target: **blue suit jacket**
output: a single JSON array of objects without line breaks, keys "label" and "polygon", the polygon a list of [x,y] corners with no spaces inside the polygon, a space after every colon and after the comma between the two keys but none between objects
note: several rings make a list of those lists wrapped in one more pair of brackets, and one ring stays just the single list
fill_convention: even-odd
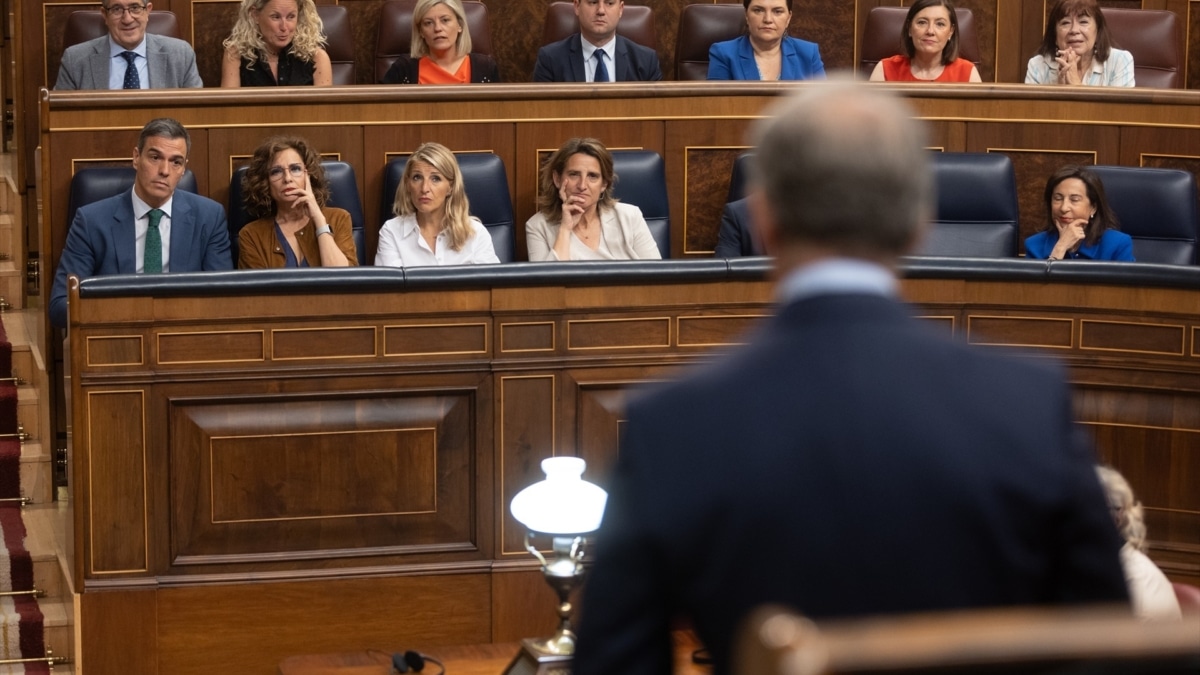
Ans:
[{"label": "blue suit jacket", "polygon": [[[559,41],[540,47],[532,80],[541,82],[586,82],[586,73],[584,69],[581,34],[577,33]],[[658,81],[662,79],[657,53],[653,50],[617,35],[615,48],[616,60],[616,81]]]},{"label": "blue suit jacket", "polygon": [[[750,611],[767,601],[787,605],[814,619],[974,607],[1116,601],[1128,597],[1118,552],[1122,544],[1095,475],[1093,453],[1079,442],[1071,419],[1070,392],[1062,374],[1042,363],[990,353],[943,336],[891,299],[872,295],[830,294],[793,301],[766,323],[744,348],[718,358],[705,369],[628,404],[618,459],[608,481],[609,495],[584,596],[574,672],[578,675],[671,673],[671,626],[680,613],[688,617],[715,660],[714,675],[730,673],[735,633]],[[747,561],[747,551],[763,551],[776,573],[763,574]]]},{"label": "blue suit jacket", "polygon": [[[1098,243],[1091,246],[1082,243],[1076,253],[1070,255],[1071,258],[1111,261],[1134,261],[1132,237],[1124,233],[1113,229],[1107,229]],[[1028,237],[1025,241],[1027,257],[1035,259],[1047,259],[1059,239],[1057,234],[1043,231]]]},{"label": "blue suit jacket", "polygon": [[[132,202],[132,187],[120,194],[79,208],[69,229],[56,272],[50,302],[50,315],[53,326],[65,327],[67,320],[67,278],[70,273],[84,279],[92,276],[136,273],[135,229]],[[170,271],[177,272],[232,270],[232,264],[225,210],[213,200],[176,189],[173,200],[169,252]]]},{"label": "blue suit jacket", "polygon": [[748,200],[744,198],[726,204],[722,215],[714,257],[719,258],[727,258],[743,256],[760,256],[764,254],[751,225],[748,209]]},{"label": "blue suit jacket", "polygon": [[[715,43],[710,47],[708,80],[761,80],[748,36],[743,35],[733,40]],[[782,45],[782,61],[781,80],[801,80],[825,77],[825,70],[820,56],[818,44],[785,35]]]}]

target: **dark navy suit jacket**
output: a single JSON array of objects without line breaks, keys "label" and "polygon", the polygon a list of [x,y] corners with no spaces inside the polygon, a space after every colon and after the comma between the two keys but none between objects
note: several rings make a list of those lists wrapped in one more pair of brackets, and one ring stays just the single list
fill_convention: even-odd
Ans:
[{"label": "dark navy suit jacket", "polygon": [[[707,80],[759,80],[761,77],[757,67],[749,38],[744,35],[733,40],[712,44],[709,53],[709,68]],[[781,46],[782,54],[782,64],[780,80],[801,80],[825,77],[825,71],[817,44],[785,35]]]},{"label": "dark navy suit jacket", "polygon": [[744,198],[726,204],[722,215],[714,257],[719,258],[727,258],[745,256],[762,256],[764,252],[753,231],[748,210],[748,200]]},{"label": "dark navy suit jacket", "polygon": [[[586,74],[584,69],[581,34],[577,33],[559,41],[539,48],[533,77],[533,81],[552,82],[586,82]],[[615,48],[616,60],[616,81],[657,81],[662,79],[657,53],[653,50],[617,35]]]},{"label": "dark navy suit jacket", "polygon": [[1118,553],[1122,544],[1094,472],[1095,454],[1078,440],[1063,374],[1043,364],[989,353],[944,336],[916,319],[897,300],[865,294],[827,294],[791,302],[736,352],[629,405],[618,461],[607,483],[609,497],[584,595],[575,670],[578,675],[671,673],[672,620],[686,615],[715,660],[715,675],[729,673],[735,633],[750,611],[766,602],[781,603],[815,619],[971,607],[1126,601],[1127,593]]},{"label": "dark navy suit jacket", "polygon": [[[55,276],[50,303],[50,315],[53,326],[65,327],[67,320],[67,278],[70,273],[84,279],[92,276],[136,273],[135,229],[131,187],[120,194],[79,208],[70,227]],[[225,210],[215,201],[177,189],[173,197],[169,250],[170,272],[229,270],[233,269]]]}]

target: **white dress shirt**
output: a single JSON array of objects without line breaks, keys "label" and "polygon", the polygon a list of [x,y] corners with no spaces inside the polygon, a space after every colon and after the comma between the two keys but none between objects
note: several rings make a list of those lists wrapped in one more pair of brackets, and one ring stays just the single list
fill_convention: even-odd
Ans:
[{"label": "white dress shirt", "polygon": [[438,233],[433,250],[421,235],[414,213],[387,220],[380,231],[377,252],[374,264],[378,266],[401,267],[484,264],[500,263],[492,244],[491,235],[478,219],[471,216],[469,220],[473,234],[458,252],[450,247],[448,235],[445,231]]},{"label": "white dress shirt", "polygon": [[610,83],[617,81],[616,74],[615,53],[616,35],[604,45],[597,47],[581,36],[583,58],[584,62],[586,82],[595,82],[596,59],[594,57],[596,50],[603,50],[606,55],[606,67],[608,71]]}]

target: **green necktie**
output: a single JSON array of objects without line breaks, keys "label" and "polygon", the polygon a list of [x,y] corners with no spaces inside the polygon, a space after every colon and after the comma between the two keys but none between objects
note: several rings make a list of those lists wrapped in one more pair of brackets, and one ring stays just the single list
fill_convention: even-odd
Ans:
[{"label": "green necktie", "polygon": [[149,274],[162,273],[162,240],[159,225],[164,212],[158,208],[148,211],[149,225],[145,241],[144,260],[144,273]]}]

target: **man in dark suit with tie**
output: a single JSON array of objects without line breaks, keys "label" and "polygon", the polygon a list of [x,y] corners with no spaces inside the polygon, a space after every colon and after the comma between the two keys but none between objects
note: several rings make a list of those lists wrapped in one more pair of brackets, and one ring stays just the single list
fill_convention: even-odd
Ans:
[{"label": "man in dark suit with tie", "polygon": [[145,124],[133,153],[134,183],[132,187],[115,196],[80,207],[71,223],[55,276],[50,303],[50,315],[53,326],[65,327],[67,322],[67,278],[71,273],[81,278],[99,275],[230,270],[232,265],[225,212],[221,204],[176,188],[185,171],[190,150],[190,137],[184,127],[175,119],[159,118]]},{"label": "man in dark suit with tie", "polygon": [[657,81],[662,79],[657,52],[616,34],[618,24],[624,8],[624,0],[573,0],[581,32],[538,49],[533,81],[554,82]]},{"label": "man in dark suit with tie", "polygon": [[925,155],[926,135],[910,109],[891,93],[842,82],[800,91],[755,127],[757,183],[749,198],[753,220],[766,251],[777,258],[779,309],[744,346],[703,370],[630,404],[584,599],[574,673],[584,675],[671,672],[673,620],[686,615],[715,660],[715,675],[731,672],[733,639],[748,613],[764,603],[784,604],[815,619],[1009,605],[1129,602],[1118,554],[1121,544],[1093,470],[1095,458],[1072,424],[1070,394],[1062,373],[1045,361],[1012,358],[972,347],[920,322],[899,299],[893,266],[915,244],[932,211],[932,179]]},{"label": "man in dark suit with tie", "polygon": [[109,34],[67,48],[62,59],[54,90],[182,88],[200,88],[203,83],[198,73],[194,51],[187,42],[174,38],[146,33],[153,4],[137,0],[108,0],[101,8]]}]

